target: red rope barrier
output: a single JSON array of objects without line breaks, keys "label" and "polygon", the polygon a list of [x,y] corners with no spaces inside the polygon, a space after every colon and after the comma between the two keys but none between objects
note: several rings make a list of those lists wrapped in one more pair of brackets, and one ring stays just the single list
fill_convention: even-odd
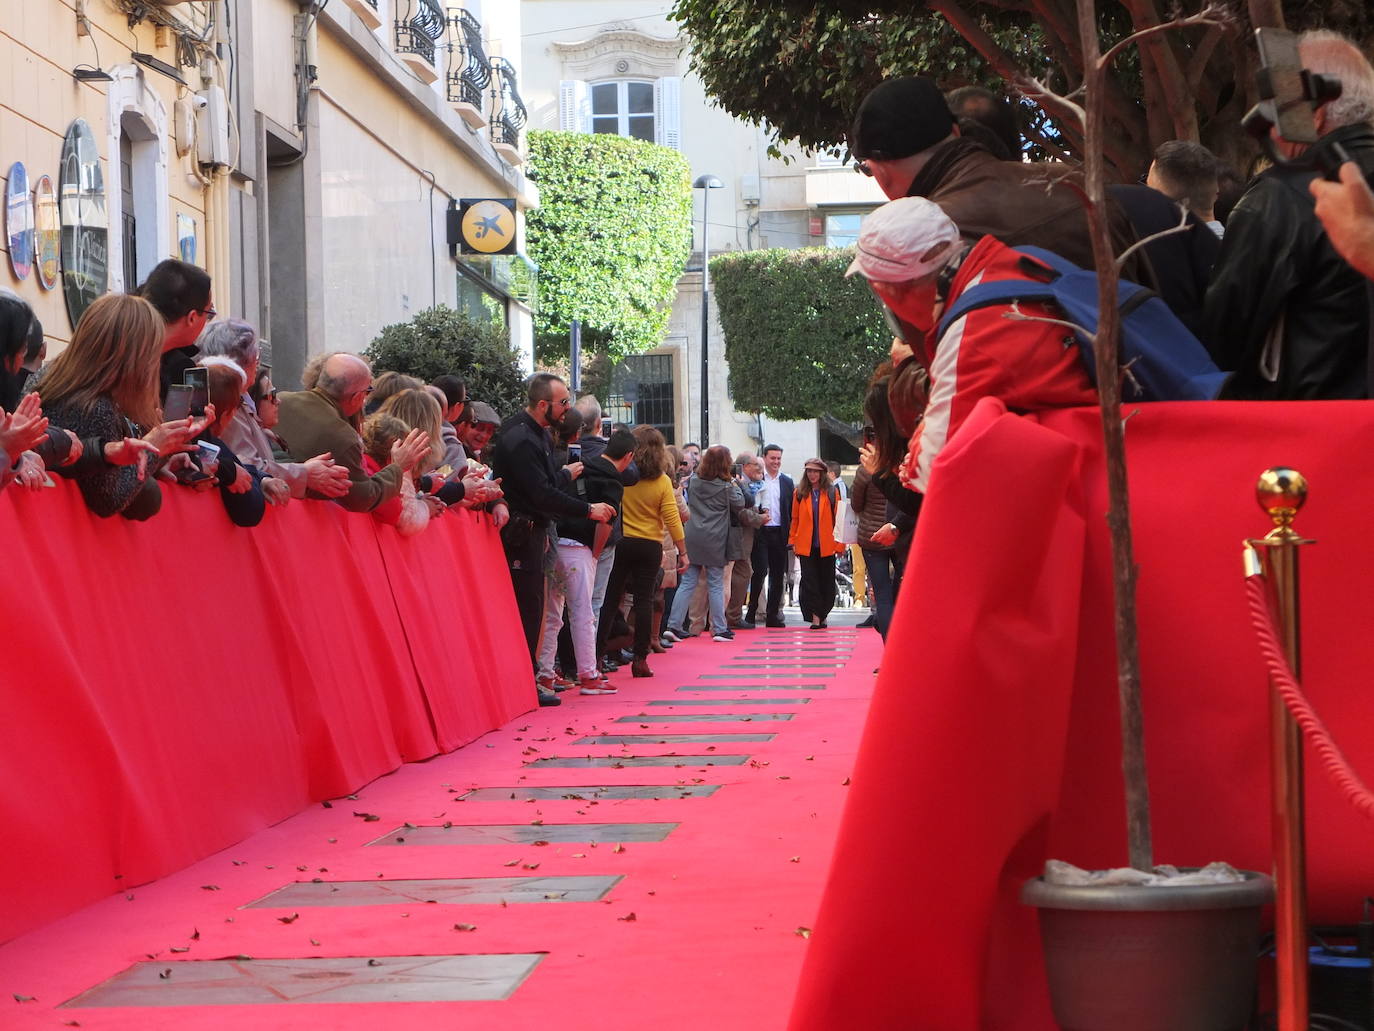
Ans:
[{"label": "red rope barrier", "polygon": [[1246,578],[1249,605],[1261,652],[1266,662],[1275,687],[1285,705],[1308,739],[1325,769],[1354,806],[1365,816],[1374,818],[1374,796],[1351,767],[1323,723],[1307,701],[1284,656],[1275,628],[1263,576],[1253,575]]}]

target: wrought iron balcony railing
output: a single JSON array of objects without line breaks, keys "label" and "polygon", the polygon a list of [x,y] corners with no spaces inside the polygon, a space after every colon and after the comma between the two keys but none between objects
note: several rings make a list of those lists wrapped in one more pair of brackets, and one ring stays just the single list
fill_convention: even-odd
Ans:
[{"label": "wrought iron balcony railing", "polygon": [[483,48],[480,24],[468,11],[457,9],[448,9],[448,22],[454,35],[448,45],[449,63],[447,74],[447,98],[452,103],[466,103],[479,110],[483,107],[483,95],[492,78],[492,65]]},{"label": "wrought iron balcony railing", "polygon": [[528,116],[524,103],[518,92],[516,74],[513,66],[503,58],[493,58],[491,62],[494,78],[492,93],[491,136],[495,144],[518,148],[520,130],[525,126]]},{"label": "wrought iron balcony railing", "polygon": [[438,0],[397,0],[397,17],[395,23],[396,42],[394,47],[398,53],[419,55],[430,63],[434,63],[437,43],[444,36],[446,25],[446,15]]}]

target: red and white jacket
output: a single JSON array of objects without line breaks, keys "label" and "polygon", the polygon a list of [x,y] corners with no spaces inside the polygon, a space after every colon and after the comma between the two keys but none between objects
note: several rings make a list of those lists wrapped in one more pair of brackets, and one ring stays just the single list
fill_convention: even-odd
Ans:
[{"label": "red and white jacket", "polygon": [[[1011,305],[997,305],[976,309],[952,323],[939,339],[926,338],[926,354],[933,354],[929,371],[929,400],[923,416],[912,435],[901,476],[907,487],[925,492],[933,462],[981,398],[992,396],[1001,399],[1011,411],[1026,412],[1096,403],[1096,395],[1071,330],[1042,322],[1007,318]],[[985,282],[1027,278],[1021,265],[1023,254],[986,235],[968,253],[953,280],[946,305],[953,303],[964,291]],[[1054,306],[1039,301],[1018,305],[1022,315],[1059,318]]]}]

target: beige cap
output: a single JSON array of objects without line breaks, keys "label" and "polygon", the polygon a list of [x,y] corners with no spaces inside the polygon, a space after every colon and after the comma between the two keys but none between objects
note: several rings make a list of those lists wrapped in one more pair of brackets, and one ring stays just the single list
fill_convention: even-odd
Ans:
[{"label": "beige cap", "polygon": [[949,259],[951,250],[960,240],[959,229],[937,204],[923,197],[907,197],[892,201],[874,210],[863,220],[857,244],[857,256],[846,271],[847,277],[859,272],[870,281],[898,283],[918,280],[943,267]]}]

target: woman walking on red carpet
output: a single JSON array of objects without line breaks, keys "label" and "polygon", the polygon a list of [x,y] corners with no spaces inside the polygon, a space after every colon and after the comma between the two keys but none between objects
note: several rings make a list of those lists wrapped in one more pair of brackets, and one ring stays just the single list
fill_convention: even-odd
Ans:
[{"label": "woman walking on red carpet", "polygon": [[831,481],[826,463],[817,457],[805,462],[804,475],[796,489],[789,543],[797,556],[800,566],[799,606],[804,619],[809,621],[812,629],[823,629],[836,600],[835,557],[843,546],[835,541],[834,526],[838,492]]},{"label": "woman walking on red carpet", "polygon": [[627,588],[633,594],[635,619],[632,672],[634,677],[649,677],[653,675],[648,663],[655,587],[663,552],[662,536],[667,532],[679,551],[678,569],[686,565],[682,523],[668,470],[668,458],[662,433],[648,425],[641,424],[632,430],[637,442],[633,458],[640,477],[636,484],[624,489],[622,504],[623,537],[617,548],[598,624],[597,653],[604,656],[611,628]]}]

